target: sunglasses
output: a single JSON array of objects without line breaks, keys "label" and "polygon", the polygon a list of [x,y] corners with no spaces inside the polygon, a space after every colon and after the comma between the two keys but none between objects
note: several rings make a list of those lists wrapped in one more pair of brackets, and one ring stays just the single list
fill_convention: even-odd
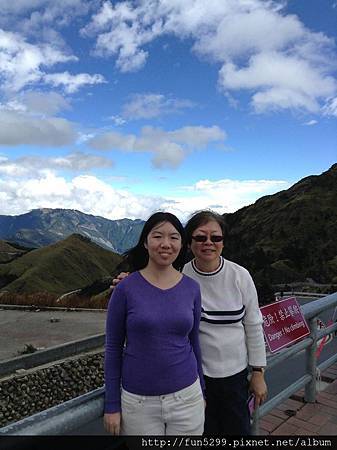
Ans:
[{"label": "sunglasses", "polygon": [[[208,240],[208,236],[204,235],[195,235],[197,236],[192,236],[192,239],[196,242],[200,243],[204,243]],[[224,237],[219,235],[211,235],[210,238],[211,242],[216,243],[223,241]]]}]

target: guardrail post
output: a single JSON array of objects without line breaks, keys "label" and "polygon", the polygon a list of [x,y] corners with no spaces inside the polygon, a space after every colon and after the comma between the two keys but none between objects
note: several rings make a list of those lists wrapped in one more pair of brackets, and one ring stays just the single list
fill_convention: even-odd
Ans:
[{"label": "guardrail post", "polygon": [[309,322],[310,336],[313,340],[312,344],[306,350],[306,370],[309,375],[311,375],[311,380],[305,387],[305,391],[304,400],[309,403],[314,403],[316,399],[316,375],[317,363],[316,359],[317,337],[317,316],[310,318]]}]

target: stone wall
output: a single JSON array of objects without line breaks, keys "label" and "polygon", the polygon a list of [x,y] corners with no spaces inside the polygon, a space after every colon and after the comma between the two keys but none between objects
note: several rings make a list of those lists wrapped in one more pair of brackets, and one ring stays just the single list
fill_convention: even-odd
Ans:
[{"label": "stone wall", "polygon": [[102,351],[98,352],[76,357],[42,368],[28,371],[8,377],[0,381],[0,428],[34,414],[100,387],[104,386],[104,376],[103,365],[104,355]]}]

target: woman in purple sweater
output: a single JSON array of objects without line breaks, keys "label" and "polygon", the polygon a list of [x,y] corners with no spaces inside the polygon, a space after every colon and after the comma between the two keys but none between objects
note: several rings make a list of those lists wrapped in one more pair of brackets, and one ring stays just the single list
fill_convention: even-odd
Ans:
[{"label": "woman in purple sweater", "polygon": [[199,435],[203,434],[204,410],[203,392],[204,387],[198,334],[201,310],[201,301],[199,284],[180,272],[184,262],[186,247],[184,228],[178,219],[172,214],[160,212],[152,215],[145,224],[137,245],[127,253],[127,259],[136,271],[120,282],[114,290],[109,303],[106,326],[105,371],[105,407],[104,422],[106,430],[112,434],[139,435]]}]

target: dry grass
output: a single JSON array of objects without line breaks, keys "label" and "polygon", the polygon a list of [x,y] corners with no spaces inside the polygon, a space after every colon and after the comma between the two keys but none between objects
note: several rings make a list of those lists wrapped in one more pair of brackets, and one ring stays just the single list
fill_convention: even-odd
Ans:
[{"label": "dry grass", "polygon": [[59,302],[57,302],[58,295],[46,292],[39,292],[31,294],[21,293],[1,293],[0,298],[0,304],[7,305],[35,306],[38,307],[56,307],[77,308],[106,309],[109,298],[109,294],[92,297],[85,297],[74,294],[66,297]]}]

